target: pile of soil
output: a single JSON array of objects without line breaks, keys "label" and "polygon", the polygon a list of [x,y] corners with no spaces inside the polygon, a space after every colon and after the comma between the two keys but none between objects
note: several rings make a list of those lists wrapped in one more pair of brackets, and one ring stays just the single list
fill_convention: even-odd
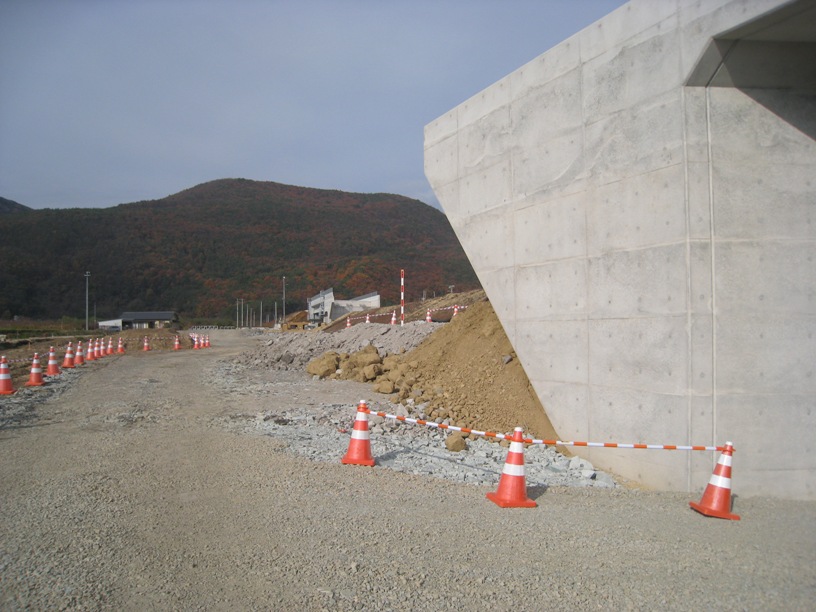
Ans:
[{"label": "pile of soil", "polygon": [[328,351],[309,363],[306,371],[318,377],[370,382],[374,391],[389,395],[392,402],[404,404],[412,414],[416,408],[421,416],[459,426],[488,431],[509,432],[516,426],[522,426],[526,435],[550,439],[557,436],[520,363],[491,305],[481,293],[481,301],[468,300],[471,306],[461,311],[446,324],[439,327],[415,349],[403,354],[383,356],[373,345],[353,353]]},{"label": "pile of soil", "polygon": [[452,419],[480,429],[509,433],[516,426],[522,426],[526,434],[549,439],[557,437],[547,416],[490,303],[482,300],[461,312],[403,359],[417,364],[413,371],[426,387],[441,388],[443,393],[434,397],[429,403],[430,417],[440,416],[439,409],[446,410]]}]

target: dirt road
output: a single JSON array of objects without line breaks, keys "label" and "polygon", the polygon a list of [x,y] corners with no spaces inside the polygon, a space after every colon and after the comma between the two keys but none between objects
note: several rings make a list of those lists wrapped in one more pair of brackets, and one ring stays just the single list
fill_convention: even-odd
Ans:
[{"label": "dirt road", "polygon": [[[0,607],[4,609],[209,610],[444,610],[641,609],[810,609],[816,599],[816,504],[738,498],[734,507],[743,520],[732,522],[704,518],[688,509],[689,496],[636,491],[551,488],[537,495],[538,509],[502,510],[484,499],[489,489],[375,469],[314,462],[287,454],[272,437],[236,434],[222,424],[232,416],[271,409],[270,402],[286,403],[289,410],[306,401],[355,402],[367,388],[353,382],[290,380],[291,393],[260,397],[221,383],[217,365],[258,341],[232,332],[216,332],[211,350],[129,354],[89,366],[64,394],[36,407],[35,413],[0,430]],[[246,374],[276,384],[274,371]]]}]

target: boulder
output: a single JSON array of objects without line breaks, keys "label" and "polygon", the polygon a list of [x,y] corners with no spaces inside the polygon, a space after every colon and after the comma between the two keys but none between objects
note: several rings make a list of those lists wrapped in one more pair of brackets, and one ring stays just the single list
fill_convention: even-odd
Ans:
[{"label": "boulder", "polygon": [[376,364],[381,364],[382,360],[376,348],[372,345],[368,345],[363,349],[352,355],[350,359],[356,368],[364,368],[369,365]]},{"label": "boulder", "polygon": [[448,450],[452,452],[459,452],[467,449],[467,444],[461,432],[455,431],[446,436],[445,445]]},{"label": "boulder", "polygon": [[377,378],[382,372],[382,368],[380,364],[375,363],[365,366],[362,371],[363,373],[363,377],[365,382],[371,381]]},{"label": "boulder", "polygon": [[373,386],[374,391],[384,394],[391,394],[395,392],[395,388],[393,382],[387,379],[382,379]]},{"label": "boulder", "polygon": [[310,362],[306,368],[307,373],[320,378],[325,378],[336,372],[339,362],[339,355],[335,352],[327,352]]}]

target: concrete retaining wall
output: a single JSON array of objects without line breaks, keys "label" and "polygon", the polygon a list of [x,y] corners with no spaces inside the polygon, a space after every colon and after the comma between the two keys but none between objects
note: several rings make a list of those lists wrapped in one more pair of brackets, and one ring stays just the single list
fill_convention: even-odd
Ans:
[{"label": "concrete retaining wall", "polygon": [[[735,443],[734,489],[737,494],[816,498],[816,297],[816,229],[816,72],[810,67],[816,54],[816,5],[813,1],[749,0],[635,0],[567,40],[425,127],[425,171],[561,439],[690,444]],[[716,455],[598,449],[584,452],[594,464],[661,489],[696,491],[707,485]]]}]

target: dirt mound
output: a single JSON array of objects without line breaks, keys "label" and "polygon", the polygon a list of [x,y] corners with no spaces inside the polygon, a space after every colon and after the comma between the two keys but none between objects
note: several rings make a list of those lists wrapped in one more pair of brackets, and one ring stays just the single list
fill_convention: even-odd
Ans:
[{"label": "dirt mound", "polygon": [[391,402],[404,404],[411,413],[415,411],[429,418],[475,429],[507,432],[518,426],[536,437],[555,438],[555,433],[492,307],[484,298],[462,310],[445,325],[435,324],[435,331],[416,348],[405,354],[385,356],[371,346],[355,352],[329,351],[312,360],[306,369],[309,373],[324,378],[348,379],[371,383],[374,391],[391,396]]},{"label": "dirt mound", "polygon": [[477,428],[507,433],[517,426],[523,427],[526,434],[546,438],[556,438],[555,432],[522,367],[490,303],[482,300],[461,312],[403,359],[417,364],[413,371],[426,387],[440,388],[444,391],[433,398],[429,404],[430,416],[441,409],[447,410],[451,418]]}]

